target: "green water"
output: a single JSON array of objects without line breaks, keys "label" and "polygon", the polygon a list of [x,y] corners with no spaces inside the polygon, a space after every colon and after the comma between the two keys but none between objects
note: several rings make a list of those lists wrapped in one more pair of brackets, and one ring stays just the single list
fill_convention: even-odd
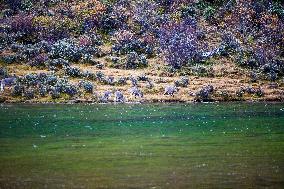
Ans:
[{"label": "green water", "polygon": [[244,103],[227,103],[222,104],[182,104],[104,105],[0,105],[0,188],[153,188],[284,188],[284,104]]}]

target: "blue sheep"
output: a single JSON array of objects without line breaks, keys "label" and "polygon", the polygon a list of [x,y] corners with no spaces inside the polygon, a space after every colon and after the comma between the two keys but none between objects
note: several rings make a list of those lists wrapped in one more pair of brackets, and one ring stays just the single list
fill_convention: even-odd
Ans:
[{"label": "blue sheep", "polygon": [[178,88],[175,86],[166,86],[165,89],[164,95],[167,95],[174,96],[174,93],[178,92]]},{"label": "blue sheep", "polygon": [[120,91],[116,91],[115,94],[115,102],[124,103],[125,101],[125,99],[122,92]]},{"label": "blue sheep", "polygon": [[15,85],[16,79],[15,75],[14,77],[5,78],[1,80],[1,84],[0,89],[1,93],[3,90],[4,92],[5,86],[12,86],[14,83]]},{"label": "blue sheep", "polygon": [[130,87],[129,91],[131,94],[132,95],[136,98],[137,97],[143,98],[143,94],[141,90],[139,90],[136,86],[131,88]]}]

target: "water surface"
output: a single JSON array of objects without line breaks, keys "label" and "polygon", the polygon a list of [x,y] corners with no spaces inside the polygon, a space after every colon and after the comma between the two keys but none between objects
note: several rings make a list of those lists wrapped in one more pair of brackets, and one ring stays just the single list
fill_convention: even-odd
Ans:
[{"label": "water surface", "polygon": [[73,105],[0,105],[0,188],[157,188],[284,188],[284,104],[244,103],[223,103],[219,104],[163,104],[85,105],[81,104]]}]

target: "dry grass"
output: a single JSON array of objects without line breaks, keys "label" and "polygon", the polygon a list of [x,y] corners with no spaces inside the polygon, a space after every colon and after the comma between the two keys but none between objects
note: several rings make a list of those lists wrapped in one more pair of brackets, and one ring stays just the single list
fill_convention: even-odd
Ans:
[{"label": "dry grass", "polygon": [[[74,65],[82,70],[87,70],[94,73],[98,71],[102,72],[107,76],[112,76],[116,78],[131,76],[129,75],[136,76],[144,74],[152,80],[154,84],[154,88],[150,89],[146,88],[146,82],[139,82],[138,86],[144,92],[144,99],[135,98],[129,94],[129,89],[132,86],[129,80],[127,84],[122,86],[115,86],[102,84],[95,81],[91,81],[95,86],[95,94],[82,94],[74,98],[63,97],[55,101],[58,102],[64,102],[72,100],[75,100],[83,102],[88,102],[95,101],[98,95],[100,95],[107,90],[113,91],[118,90],[122,91],[128,101],[144,101],[148,102],[171,101],[177,101],[184,102],[193,101],[194,97],[189,93],[196,93],[202,86],[209,85],[213,85],[215,90],[213,98],[220,101],[227,100],[264,100],[275,101],[284,100],[284,86],[283,81],[279,82],[280,86],[276,89],[269,88],[269,81],[260,81],[256,83],[250,83],[250,79],[246,70],[238,67],[233,63],[225,59],[219,59],[214,61],[213,68],[215,77],[207,77],[189,76],[190,83],[188,87],[182,88],[173,96],[168,96],[164,95],[164,90],[165,86],[174,84],[174,82],[180,78],[177,74],[170,74],[164,70],[163,63],[160,58],[150,59],[148,68],[143,69],[129,70],[117,69],[108,67],[107,61],[103,57],[98,60],[105,65],[104,69],[98,69],[94,66],[82,64]],[[264,90],[265,96],[260,98],[252,95],[245,95],[241,99],[237,97],[235,93],[242,86],[251,86],[256,87],[260,86]],[[19,65],[10,65],[7,67],[10,73],[14,73],[20,76],[30,73],[50,72],[46,70],[40,70],[24,65],[17,64]],[[24,101],[26,100],[23,98],[11,98],[9,88],[5,92],[1,94],[2,98],[4,97],[7,102]],[[28,102],[52,102],[53,100],[49,97],[42,98],[37,98]],[[75,84],[79,84],[80,78],[70,78],[70,81]],[[62,76],[63,72],[56,72],[57,75]],[[226,96],[222,95],[223,93],[227,94]]]}]

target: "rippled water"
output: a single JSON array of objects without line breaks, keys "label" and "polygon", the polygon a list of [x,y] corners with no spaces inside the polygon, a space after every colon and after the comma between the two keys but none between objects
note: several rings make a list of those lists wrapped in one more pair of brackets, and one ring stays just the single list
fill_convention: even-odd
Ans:
[{"label": "rippled water", "polygon": [[244,103],[223,103],[219,104],[181,104],[105,105],[0,105],[0,188],[157,188],[284,188],[284,104]]}]

